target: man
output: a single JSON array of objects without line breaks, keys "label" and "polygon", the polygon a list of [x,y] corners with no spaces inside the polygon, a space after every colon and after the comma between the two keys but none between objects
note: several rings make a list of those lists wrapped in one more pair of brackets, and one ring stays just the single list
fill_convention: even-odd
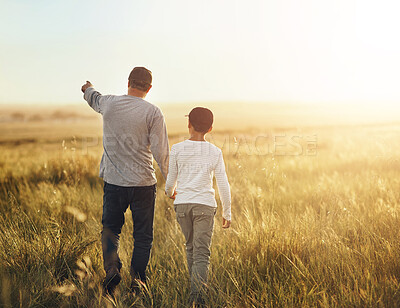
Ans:
[{"label": "man", "polygon": [[82,87],[84,98],[95,111],[101,113],[103,117],[103,154],[100,166],[100,176],[104,181],[103,212],[102,221],[103,227],[101,239],[102,243],[104,267],[106,275],[103,285],[105,292],[112,294],[121,279],[120,270],[122,265],[117,252],[121,230],[124,223],[124,213],[129,205],[132,213],[134,245],[130,271],[132,279],[132,287],[138,281],[146,283],[146,268],[149,260],[153,237],[153,223],[156,192],[156,177],[152,162],[154,156],[161,170],[163,177],[167,177],[168,170],[169,148],[166,127],[163,115],[159,108],[144,99],[152,86],[152,73],[144,67],[135,67],[129,75],[127,96],[102,95],[93,88],[92,84],[88,81]]}]

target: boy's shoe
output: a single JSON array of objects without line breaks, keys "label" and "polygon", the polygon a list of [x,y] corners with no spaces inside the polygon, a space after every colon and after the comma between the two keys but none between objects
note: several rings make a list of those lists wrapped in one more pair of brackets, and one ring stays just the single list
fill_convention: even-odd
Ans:
[{"label": "boy's shoe", "polygon": [[119,284],[121,280],[121,276],[118,270],[116,268],[115,270],[111,270],[107,273],[103,283],[103,288],[105,293],[109,295],[113,296],[117,285]]},{"label": "boy's shoe", "polygon": [[189,307],[202,308],[208,307],[206,305],[206,303],[204,297],[200,294],[191,294],[189,298]]}]

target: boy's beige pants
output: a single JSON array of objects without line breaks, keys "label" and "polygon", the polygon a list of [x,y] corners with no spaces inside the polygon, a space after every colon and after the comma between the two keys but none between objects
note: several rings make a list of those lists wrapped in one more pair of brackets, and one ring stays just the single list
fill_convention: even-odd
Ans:
[{"label": "boy's beige pants", "polygon": [[197,300],[197,298],[202,296],[207,286],[207,281],[209,265],[211,241],[214,223],[214,217],[216,212],[216,208],[200,204],[189,203],[187,204],[179,204],[175,205],[177,220],[181,228],[186,240],[186,248],[188,267],[191,280],[191,300]]}]

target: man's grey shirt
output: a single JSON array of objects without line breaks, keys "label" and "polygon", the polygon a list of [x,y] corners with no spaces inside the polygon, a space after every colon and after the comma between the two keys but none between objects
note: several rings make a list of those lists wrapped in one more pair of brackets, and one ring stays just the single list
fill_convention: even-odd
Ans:
[{"label": "man's grey shirt", "polygon": [[169,149],[166,126],[163,114],[159,108],[143,99],[138,97],[127,95],[115,96],[117,95],[102,95],[91,87],[84,92],[84,98],[92,108],[103,116],[103,154],[100,165],[100,176],[108,183],[121,186],[149,186],[156,183],[155,171],[153,167],[153,155],[157,162],[164,178],[166,178],[168,171]]}]

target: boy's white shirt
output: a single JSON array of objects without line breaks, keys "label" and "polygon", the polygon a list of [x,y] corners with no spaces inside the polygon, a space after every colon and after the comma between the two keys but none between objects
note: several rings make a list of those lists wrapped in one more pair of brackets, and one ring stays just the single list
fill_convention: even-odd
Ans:
[{"label": "boy's white shirt", "polygon": [[169,160],[169,170],[166,182],[165,191],[168,196],[172,195],[175,188],[177,193],[174,204],[193,203],[203,204],[213,207],[217,207],[215,196],[215,191],[213,188],[213,177],[215,176],[223,211],[223,217],[227,220],[231,220],[231,197],[230,188],[225,170],[224,162],[222,152],[218,147],[206,141],[197,141],[185,140],[185,141],[172,145]]}]

